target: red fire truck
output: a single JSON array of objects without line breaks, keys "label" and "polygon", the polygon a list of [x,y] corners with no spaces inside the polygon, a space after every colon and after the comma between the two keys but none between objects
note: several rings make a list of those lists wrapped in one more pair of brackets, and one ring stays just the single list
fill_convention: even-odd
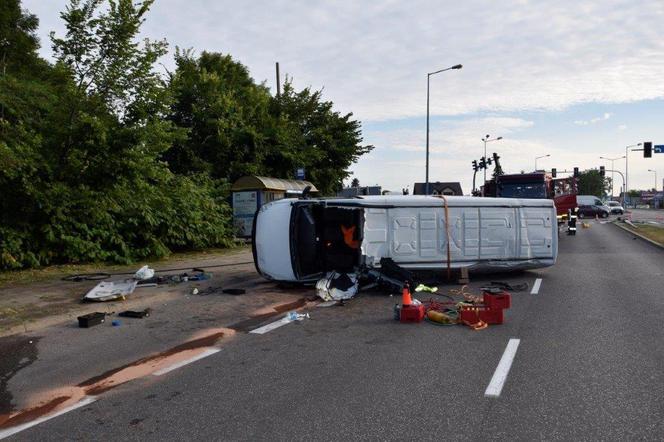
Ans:
[{"label": "red fire truck", "polygon": [[577,206],[577,202],[576,198],[577,192],[576,177],[554,179],[551,175],[544,172],[535,172],[533,173],[502,175],[485,183],[484,191],[484,195],[490,197],[528,198],[539,199],[553,199],[556,207],[559,222],[563,222],[566,218],[570,209],[574,210]]}]

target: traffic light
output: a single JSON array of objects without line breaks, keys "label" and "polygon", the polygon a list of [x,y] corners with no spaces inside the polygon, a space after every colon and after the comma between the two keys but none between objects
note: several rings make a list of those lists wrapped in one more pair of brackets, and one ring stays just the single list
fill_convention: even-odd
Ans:
[{"label": "traffic light", "polygon": [[644,142],[643,145],[643,157],[646,158],[651,158],[652,156],[652,142]]},{"label": "traffic light", "polygon": [[489,158],[486,160],[488,165],[491,165],[492,163],[492,158]]},{"label": "traffic light", "polygon": [[477,172],[479,168],[477,160],[473,160],[472,162],[472,166],[474,171]]},{"label": "traffic light", "polygon": [[486,161],[485,157],[481,157],[479,165],[480,167],[480,169],[486,169]]},{"label": "traffic light", "polygon": [[599,172],[602,178],[603,177],[605,176],[605,166],[600,166]]},{"label": "traffic light", "polygon": [[552,178],[556,178],[557,173],[557,169],[556,168],[552,168],[551,171]]},{"label": "traffic light", "polygon": [[578,167],[574,167],[573,175],[575,178],[579,176],[579,169]]}]

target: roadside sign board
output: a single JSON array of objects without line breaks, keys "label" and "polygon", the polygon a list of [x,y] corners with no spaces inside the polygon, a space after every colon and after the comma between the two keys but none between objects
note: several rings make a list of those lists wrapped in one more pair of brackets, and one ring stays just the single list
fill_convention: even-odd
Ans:
[{"label": "roadside sign board", "polygon": [[242,191],[233,193],[233,207],[234,225],[236,230],[236,234],[240,237],[250,237],[252,233],[253,223],[253,218],[258,207],[258,191]]},{"label": "roadside sign board", "polygon": [[305,178],[305,169],[303,168],[297,168],[296,173],[296,179],[299,180],[304,180]]},{"label": "roadside sign board", "polygon": [[654,145],[653,147],[654,153],[664,153],[664,145]]}]

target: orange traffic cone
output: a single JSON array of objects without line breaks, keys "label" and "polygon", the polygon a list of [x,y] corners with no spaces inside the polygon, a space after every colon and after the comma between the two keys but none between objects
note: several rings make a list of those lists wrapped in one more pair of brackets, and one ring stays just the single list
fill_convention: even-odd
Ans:
[{"label": "orange traffic cone", "polygon": [[402,304],[403,306],[407,306],[412,304],[412,300],[411,295],[408,284],[405,284],[403,288],[402,295]]}]

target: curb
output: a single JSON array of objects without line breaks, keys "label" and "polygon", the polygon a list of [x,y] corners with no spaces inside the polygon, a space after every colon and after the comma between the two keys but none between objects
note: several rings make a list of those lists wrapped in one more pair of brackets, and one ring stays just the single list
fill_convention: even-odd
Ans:
[{"label": "curb", "polygon": [[660,249],[664,250],[664,244],[659,243],[644,236],[630,229],[618,224],[615,222],[611,223],[619,228],[636,236],[659,248]]}]

